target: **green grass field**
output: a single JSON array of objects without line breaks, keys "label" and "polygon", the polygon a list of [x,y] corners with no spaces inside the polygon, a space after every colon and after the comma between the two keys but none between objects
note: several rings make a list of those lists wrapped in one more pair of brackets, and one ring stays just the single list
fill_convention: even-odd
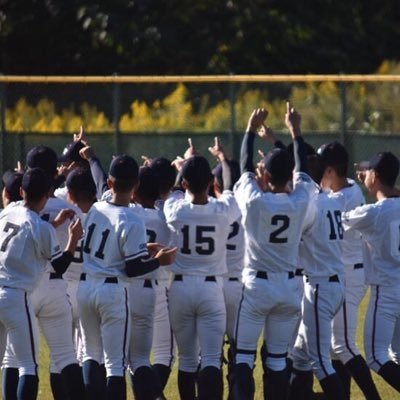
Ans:
[{"label": "green grass field", "polygon": [[[48,349],[44,341],[42,339],[42,345],[40,369],[40,382],[38,400],[52,400],[51,390],[49,384],[49,356]],[[399,394],[385,383],[379,376],[373,373],[373,377],[383,400],[399,398]],[[179,398],[176,379],[177,379],[177,371],[176,365],[171,375],[165,394],[168,400],[178,400]],[[256,391],[255,400],[263,400],[262,387],[262,368],[259,361],[255,369]],[[362,347],[363,321],[367,303],[367,295],[362,304],[359,319],[358,343],[360,350]],[[351,400],[359,400],[364,399],[364,397],[358,388],[353,382]],[[130,382],[127,382],[128,399],[133,399],[131,392]],[[315,385],[315,391],[321,391],[321,390],[317,382]],[[226,386],[225,388],[225,396],[227,393]]]}]

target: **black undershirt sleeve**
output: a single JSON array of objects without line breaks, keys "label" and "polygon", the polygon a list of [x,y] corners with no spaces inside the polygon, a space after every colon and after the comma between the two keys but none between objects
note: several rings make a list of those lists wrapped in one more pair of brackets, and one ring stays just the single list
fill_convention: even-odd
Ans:
[{"label": "black undershirt sleeve", "polygon": [[64,251],[61,256],[51,261],[51,264],[54,269],[56,273],[62,275],[67,269],[73,259],[73,254],[68,251]]},{"label": "black undershirt sleeve", "polygon": [[151,258],[147,257],[140,257],[127,261],[125,265],[125,270],[128,277],[137,277],[146,274],[155,270],[159,268],[160,264],[159,259]]}]

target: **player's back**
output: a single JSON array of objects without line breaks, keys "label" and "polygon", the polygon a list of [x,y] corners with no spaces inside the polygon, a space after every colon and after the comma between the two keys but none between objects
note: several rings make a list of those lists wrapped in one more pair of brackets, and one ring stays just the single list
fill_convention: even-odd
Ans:
[{"label": "player's back", "polygon": [[344,271],[344,267],[342,257],[342,244],[344,231],[342,226],[341,217],[341,206],[338,201],[330,197],[325,193],[321,191],[315,198],[309,222],[307,220],[307,226],[302,235],[302,244],[300,248],[300,254],[305,274],[315,277],[324,277],[336,275],[343,275]]},{"label": "player's back", "polygon": [[46,262],[53,256],[59,256],[61,253],[60,247],[55,237],[54,229],[46,222],[42,220],[37,213],[30,210],[23,206],[22,203],[12,203],[1,212],[0,217],[0,285],[23,289],[27,291],[32,291],[42,276]]},{"label": "player's back", "polygon": [[[355,228],[360,230],[366,243],[368,249],[365,253],[366,275],[366,281],[370,284],[393,285],[400,284],[400,197],[386,198],[373,204],[366,205],[358,208],[349,214],[355,217],[360,216],[360,221],[356,222]],[[344,217],[345,223],[348,221]]]},{"label": "player's back", "polygon": [[125,267],[125,262],[143,255],[147,255],[147,248],[146,244],[145,231],[143,223],[130,208],[103,201],[94,204],[87,215],[85,223],[85,240],[83,252],[84,261],[83,272],[96,277],[115,277],[126,278]]},{"label": "player's back", "polygon": [[166,201],[164,208],[167,223],[171,231],[171,245],[179,247],[175,263],[172,266],[172,270],[175,274],[198,275],[221,275],[227,272],[226,261],[226,246],[231,224],[239,217],[239,209],[232,194],[224,193],[219,200],[210,198],[207,204],[201,205],[192,203],[188,200],[171,198]]}]

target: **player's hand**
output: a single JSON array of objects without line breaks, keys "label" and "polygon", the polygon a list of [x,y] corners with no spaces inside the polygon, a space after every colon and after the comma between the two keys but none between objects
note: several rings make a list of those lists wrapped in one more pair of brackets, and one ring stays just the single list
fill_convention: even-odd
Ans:
[{"label": "player's hand", "polygon": [[62,165],[57,168],[58,171],[58,175],[62,175],[66,177],[67,177],[70,172],[75,168],[76,164],[75,160],[67,165]]},{"label": "player's hand", "polygon": [[176,159],[171,162],[171,165],[179,172],[181,170],[182,166],[185,161],[185,159],[179,156],[177,156]]},{"label": "player's hand", "polygon": [[195,147],[194,146],[192,142],[191,138],[188,138],[188,142],[189,146],[187,150],[185,152],[183,157],[185,160],[195,155],[199,154]]},{"label": "player's hand", "polygon": [[75,215],[75,211],[71,209],[62,209],[57,215],[53,221],[52,222],[53,227],[56,228],[64,223],[65,221],[73,219]]},{"label": "player's hand", "polygon": [[80,126],[80,129],[78,134],[74,134],[73,137],[73,142],[82,141],[86,146],[88,142],[85,130],[84,130],[83,126]]},{"label": "player's hand", "polygon": [[209,152],[219,161],[221,162],[225,160],[225,154],[218,137],[215,137],[214,140],[214,146],[208,148]]},{"label": "player's hand", "polygon": [[362,183],[364,183],[366,175],[366,171],[370,163],[363,161],[362,162],[356,163],[354,165],[356,173],[357,179]]},{"label": "player's hand", "polygon": [[152,161],[152,159],[145,155],[142,155],[141,158],[143,161],[143,166],[149,167]]},{"label": "player's hand", "polygon": [[81,222],[82,221],[78,218],[71,222],[68,228],[70,238],[74,241],[77,242],[83,237],[83,228]]},{"label": "player's hand", "polygon": [[14,167],[14,171],[18,173],[22,173],[22,174],[24,173],[24,169],[22,163],[19,161],[17,161],[17,165],[15,169]]},{"label": "player's hand", "polygon": [[88,145],[84,147],[79,151],[79,155],[84,159],[88,161],[90,161],[95,155],[93,148],[90,146]]},{"label": "player's hand", "polygon": [[262,124],[260,129],[257,132],[257,133],[259,137],[272,143],[273,144],[277,142],[277,139],[273,132],[273,130],[269,127]]},{"label": "player's hand", "polygon": [[263,108],[259,108],[254,110],[250,116],[249,121],[248,119],[247,131],[256,132],[264,123],[268,115],[268,111]]},{"label": "player's hand", "polygon": [[158,252],[163,248],[165,247],[158,243],[147,243],[147,248],[149,252],[150,257],[155,257]]},{"label": "player's hand", "polygon": [[300,127],[301,123],[301,116],[290,104],[290,102],[286,102],[285,124],[289,130],[292,136],[292,138],[296,137],[301,136],[301,131]]},{"label": "player's hand", "polygon": [[171,248],[167,247],[163,247],[156,255],[155,258],[159,260],[161,266],[162,265],[168,265],[172,264],[175,260],[176,259],[177,247]]}]

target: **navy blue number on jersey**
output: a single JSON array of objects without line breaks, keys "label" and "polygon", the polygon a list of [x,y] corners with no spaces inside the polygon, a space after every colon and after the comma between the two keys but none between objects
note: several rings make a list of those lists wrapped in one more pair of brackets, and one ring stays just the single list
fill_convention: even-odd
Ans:
[{"label": "navy blue number on jersey", "polygon": [[288,239],[288,238],[283,235],[285,231],[289,228],[290,220],[290,218],[286,215],[274,215],[271,219],[271,224],[278,227],[276,230],[270,233],[269,242],[272,243],[287,243]]},{"label": "navy blue number on jersey", "polygon": [[6,251],[7,246],[10,241],[17,233],[20,227],[19,225],[14,224],[10,222],[7,222],[4,227],[3,231],[7,233],[9,232],[10,233],[6,236],[1,245],[0,250],[4,252],[5,251]]},{"label": "navy blue number on jersey", "polygon": [[[99,247],[94,254],[96,258],[104,259],[104,253],[103,253],[107,239],[110,233],[110,229],[107,229],[102,232],[102,239],[100,243]],[[83,251],[88,254],[91,252],[90,245],[91,240],[96,227],[96,223],[92,223],[88,228],[88,230],[84,247]]]},{"label": "navy blue number on jersey", "polygon": [[[215,232],[215,226],[194,226],[195,234],[195,244],[196,242],[195,250],[197,254],[202,255],[211,255],[215,250],[215,245],[214,238],[208,235],[210,233]],[[190,240],[190,234],[191,234],[189,225],[184,225],[181,231],[183,234],[183,245],[181,249],[181,253],[186,254],[191,254],[192,250],[189,246]]]},{"label": "navy blue number on jersey", "polygon": [[[228,241],[234,237],[238,235],[240,226],[238,222],[235,222],[230,225],[231,229],[231,230],[228,236]],[[231,244],[227,244],[226,246],[227,250],[232,250],[232,251],[236,250],[236,245]]]},{"label": "navy blue number on jersey", "polygon": [[152,230],[148,229],[146,229],[147,238],[147,242],[150,243],[156,243],[156,232]]},{"label": "navy blue number on jersey", "polygon": [[343,232],[344,232],[342,224],[341,215],[341,211],[337,210],[335,210],[332,216],[331,210],[330,212],[329,210],[326,215],[329,221],[330,227],[330,233],[329,238],[330,240],[343,239]]}]

